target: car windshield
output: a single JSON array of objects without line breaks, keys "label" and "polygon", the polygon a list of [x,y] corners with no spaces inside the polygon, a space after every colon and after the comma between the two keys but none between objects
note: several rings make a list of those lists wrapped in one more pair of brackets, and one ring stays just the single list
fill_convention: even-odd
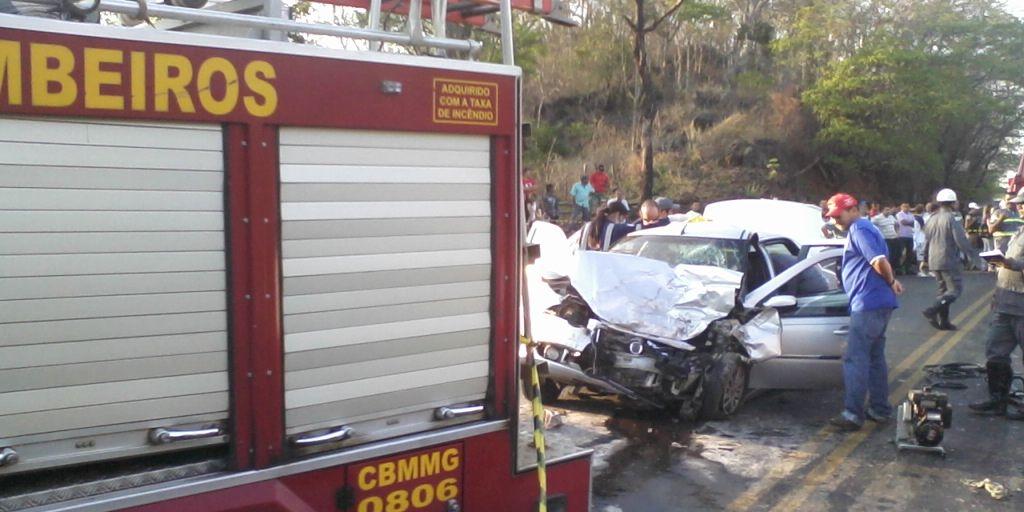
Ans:
[{"label": "car windshield", "polygon": [[703,265],[725,268],[742,272],[745,271],[743,247],[743,241],[711,238],[654,235],[627,237],[613,247],[609,252],[628,254],[663,261],[673,267],[680,264]]}]

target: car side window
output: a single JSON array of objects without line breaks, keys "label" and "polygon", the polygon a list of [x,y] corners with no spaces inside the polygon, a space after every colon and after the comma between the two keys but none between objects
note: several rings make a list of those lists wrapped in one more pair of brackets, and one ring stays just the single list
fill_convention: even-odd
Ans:
[{"label": "car side window", "polygon": [[782,241],[775,241],[763,244],[763,247],[769,255],[788,255],[795,256],[798,254],[792,250],[792,248],[788,247],[786,243]]},{"label": "car side window", "polygon": [[836,257],[823,260],[800,273],[780,288],[778,294],[791,295],[797,298],[797,306],[779,312],[782,316],[789,317],[848,316],[849,299],[842,287],[840,268],[841,259]]}]

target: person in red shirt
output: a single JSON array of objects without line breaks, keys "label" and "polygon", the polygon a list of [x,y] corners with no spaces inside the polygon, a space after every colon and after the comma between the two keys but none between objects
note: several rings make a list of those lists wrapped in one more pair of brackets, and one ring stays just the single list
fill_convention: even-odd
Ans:
[{"label": "person in red shirt", "polygon": [[522,179],[523,188],[524,192],[533,193],[536,188],[536,182],[532,176],[529,172],[529,169],[524,171]]},{"label": "person in red shirt", "polygon": [[590,182],[596,194],[603,198],[607,191],[610,181],[603,164],[599,164],[596,171],[590,176]]}]

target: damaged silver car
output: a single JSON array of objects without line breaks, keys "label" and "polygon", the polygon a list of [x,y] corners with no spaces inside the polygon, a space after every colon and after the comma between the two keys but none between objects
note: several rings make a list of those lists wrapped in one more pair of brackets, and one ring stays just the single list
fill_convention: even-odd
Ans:
[{"label": "damaged silver car", "polygon": [[613,393],[636,405],[668,409],[685,418],[723,418],[735,413],[751,388],[811,388],[838,385],[842,381],[841,354],[849,323],[848,300],[838,280],[841,251],[832,248],[807,256],[793,240],[710,223],[680,223],[630,234],[607,253],[581,251],[563,273],[547,269],[542,279],[555,294],[545,315],[531,315],[544,381],[541,392],[546,401],[556,400],[567,389]]}]

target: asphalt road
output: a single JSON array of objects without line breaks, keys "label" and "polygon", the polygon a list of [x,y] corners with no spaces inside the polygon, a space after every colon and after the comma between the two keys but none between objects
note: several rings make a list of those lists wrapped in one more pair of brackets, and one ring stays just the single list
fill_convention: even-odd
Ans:
[{"label": "asphalt road", "polygon": [[[770,392],[751,398],[731,420],[688,424],[663,415],[638,413],[623,409],[613,399],[561,400],[553,410],[564,414],[564,425],[553,429],[550,437],[556,451],[579,447],[595,449],[592,509],[599,512],[733,510],[779,511],[876,510],[1024,510],[1024,423],[970,415],[966,404],[985,395],[983,378],[964,379],[968,390],[948,390],[954,409],[953,426],[942,445],[949,451],[945,459],[933,454],[897,452],[893,443],[894,423],[877,428],[874,424],[852,435],[828,429],[827,420],[841,410],[841,390]],[[949,362],[982,362],[986,326],[991,318],[988,300],[995,281],[992,274],[966,274],[965,293],[952,309],[961,331],[940,333],[932,329],[919,312],[933,299],[934,283],[930,278],[902,277],[907,289],[889,327],[887,354],[890,368],[891,402],[895,405],[923,382],[922,365]],[[1004,485],[1010,496],[997,501],[984,491],[974,491],[961,481],[986,478]],[[1014,362],[1020,374],[1020,355]]]}]

